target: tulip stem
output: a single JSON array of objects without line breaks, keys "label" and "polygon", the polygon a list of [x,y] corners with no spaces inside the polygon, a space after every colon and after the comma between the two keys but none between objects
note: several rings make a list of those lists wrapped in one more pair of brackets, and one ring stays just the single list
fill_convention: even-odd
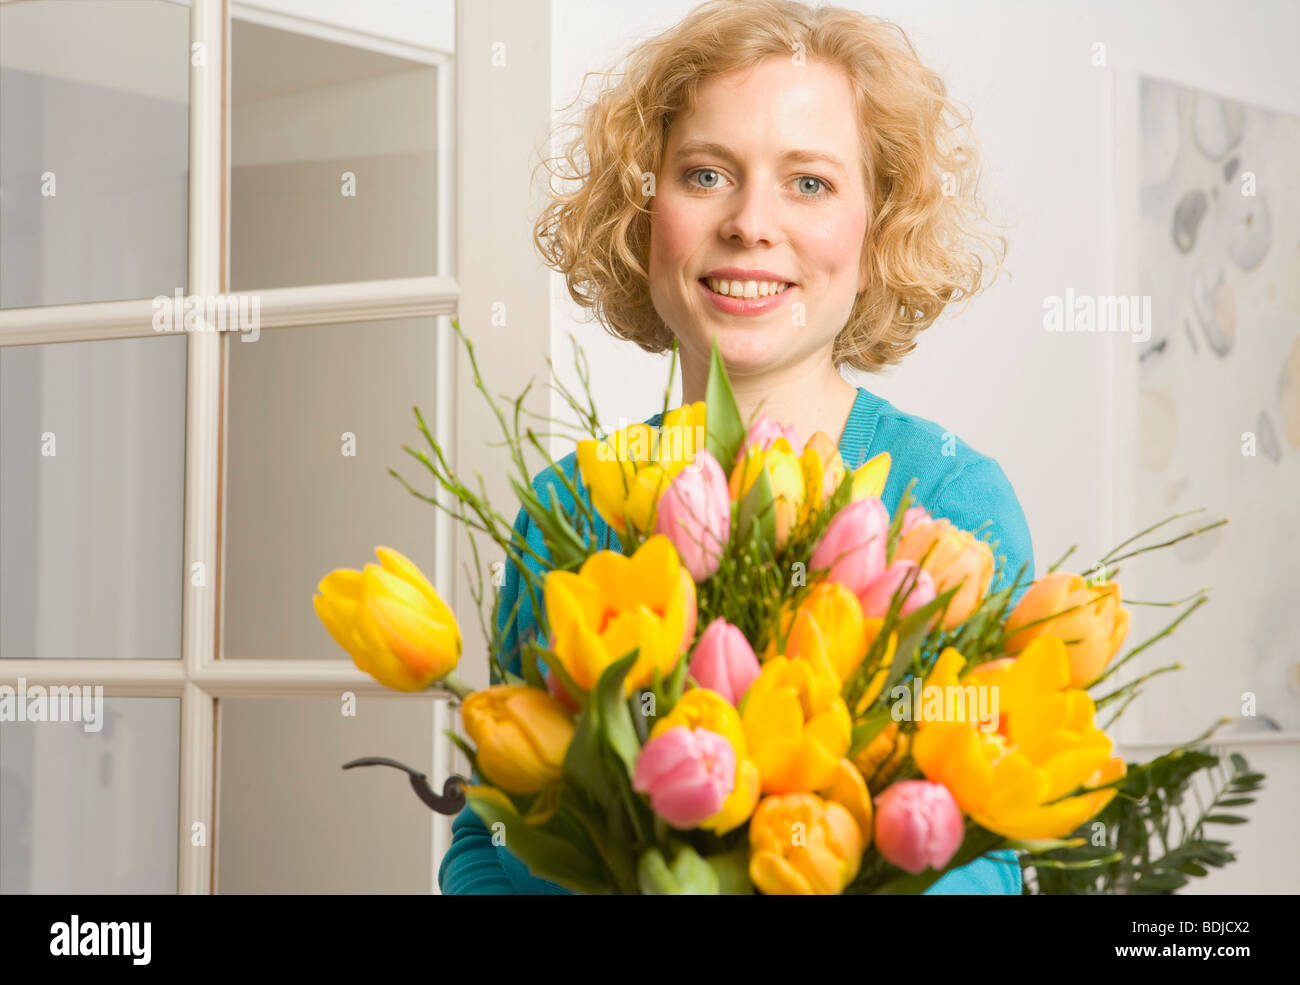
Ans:
[{"label": "tulip stem", "polygon": [[449,691],[462,701],[470,695],[474,693],[474,689],[462,682],[454,670],[449,672],[439,679],[436,684]]}]

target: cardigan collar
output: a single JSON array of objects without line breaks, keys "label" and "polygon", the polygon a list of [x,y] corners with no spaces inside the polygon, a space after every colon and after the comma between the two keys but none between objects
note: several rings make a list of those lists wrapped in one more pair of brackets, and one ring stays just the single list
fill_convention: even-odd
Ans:
[{"label": "cardigan collar", "polygon": [[838,445],[841,457],[847,470],[851,472],[864,463],[869,456],[880,416],[887,402],[859,385],[856,398]]}]

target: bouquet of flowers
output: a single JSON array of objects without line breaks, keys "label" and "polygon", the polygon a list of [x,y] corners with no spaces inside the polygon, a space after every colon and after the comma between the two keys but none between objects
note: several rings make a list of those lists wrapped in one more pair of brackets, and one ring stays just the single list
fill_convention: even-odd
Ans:
[{"label": "bouquet of flowers", "polygon": [[[910,501],[910,484],[892,518],[880,498],[891,464],[887,451],[848,473],[832,439],[820,431],[797,450],[791,432],[764,416],[743,422],[716,348],[704,402],[665,411],[657,428],[643,423],[602,435],[591,400],[558,388],[589,429],[575,449],[581,485],[553,469],[577,506],[569,512],[532,488],[523,452],[533,448],[555,466],[537,433],[521,424],[523,395],[504,411],[484,388],[471,345],[458,327],[479,389],[489,399],[522,480],[513,487],[545,543],[545,555],[528,546],[483,495],[456,476],[416,410],[429,453],[408,448],[453,502],[407,488],[494,542],[519,571],[541,632],[521,645],[519,673],[512,672],[500,633],[490,634],[495,686],[472,692],[454,675],[462,647],[457,619],[415,565],[387,547],[363,571],[337,570],[321,581],[315,603],[320,619],[359,666],[387,686],[408,691],[440,686],[458,695],[468,744],[451,732],[480,782],[453,777],[440,798],[413,769],[412,782],[430,806],[451,813],[467,803],[533,873],[578,893],[819,894],[923,891],[945,873],[1000,848],[1030,853],[1044,866],[1099,868],[1120,862],[1112,842],[1088,841],[1085,827],[1134,779],[1169,760],[1127,765],[1096,718],[1103,707],[1119,702],[1118,717],[1152,675],[1095,695],[1146,643],[1116,661],[1130,624],[1114,574],[1115,550],[1082,576],[1053,568],[1030,585],[1002,570],[991,545]],[[593,546],[597,514],[618,538],[619,551]],[[484,589],[480,572],[473,592],[481,618]],[[1253,789],[1256,774],[1237,784],[1238,795]]]}]

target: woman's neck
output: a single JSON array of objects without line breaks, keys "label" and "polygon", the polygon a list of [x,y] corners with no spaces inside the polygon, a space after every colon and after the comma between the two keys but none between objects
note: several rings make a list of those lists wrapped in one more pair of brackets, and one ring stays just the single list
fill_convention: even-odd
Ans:
[{"label": "woman's neck", "polygon": [[[824,431],[836,444],[840,439],[857,397],[857,388],[842,378],[828,358],[808,365],[784,367],[776,372],[751,376],[731,375],[731,385],[743,420],[748,425],[761,411],[780,424],[794,427],[798,441],[794,451],[800,451],[804,442],[816,431]],[[682,364],[683,402],[688,403],[704,400],[707,385],[708,363],[684,359]]]}]

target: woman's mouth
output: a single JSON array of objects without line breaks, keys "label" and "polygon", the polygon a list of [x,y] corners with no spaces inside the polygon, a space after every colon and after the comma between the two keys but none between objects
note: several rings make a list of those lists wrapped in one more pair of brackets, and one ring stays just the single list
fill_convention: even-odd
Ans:
[{"label": "woman's mouth", "polygon": [[774,309],[783,303],[785,297],[795,285],[790,283],[759,281],[743,281],[713,278],[700,278],[698,282],[704,294],[716,309],[728,314],[753,315],[765,313]]}]

